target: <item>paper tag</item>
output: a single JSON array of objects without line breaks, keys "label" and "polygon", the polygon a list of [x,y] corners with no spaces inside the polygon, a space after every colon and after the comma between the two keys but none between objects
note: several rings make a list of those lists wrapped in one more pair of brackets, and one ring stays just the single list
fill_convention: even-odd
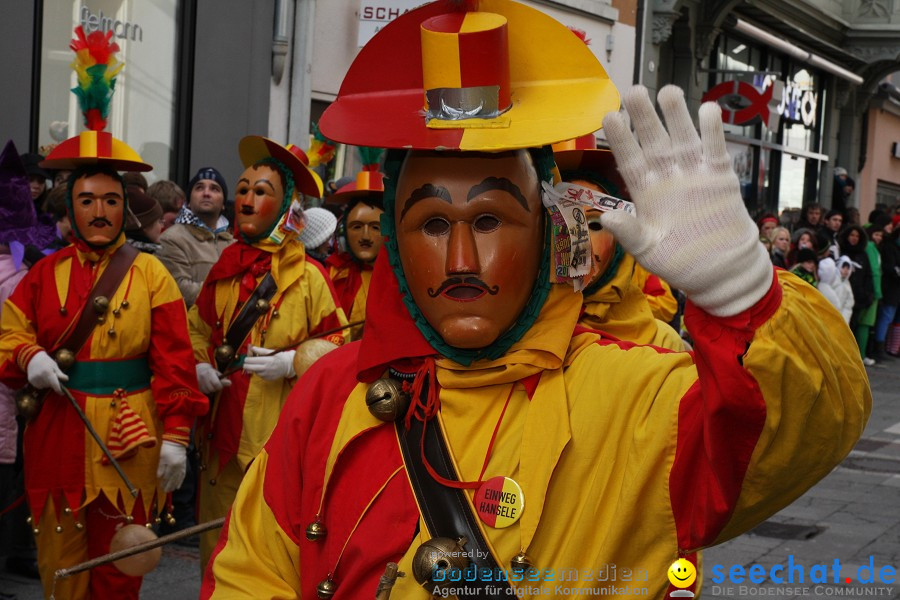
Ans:
[{"label": "paper tag", "polygon": [[288,213],[284,221],[283,226],[285,230],[300,234],[306,225],[302,205],[298,200],[294,199],[288,209]]}]

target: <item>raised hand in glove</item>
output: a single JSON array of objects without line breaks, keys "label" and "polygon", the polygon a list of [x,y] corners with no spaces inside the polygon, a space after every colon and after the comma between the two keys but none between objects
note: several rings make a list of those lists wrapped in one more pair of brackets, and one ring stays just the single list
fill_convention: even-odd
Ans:
[{"label": "raised hand in glove", "polygon": [[201,392],[208,395],[219,391],[226,387],[231,385],[231,381],[226,378],[222,378],[222,374],[209,363],[200,363],[196,365],[196,371],[199,387]]},{"label": "raised hand in glove", "polygon": [[186,448],[181,445],[170,441],[164,440],[162,444],[156,476],[160,481],[161,485],[166,493],[172,492],[179,487],[185,478],[187,461],[187,455]]},{"label": "raised hand in glove", "polygon": [[631,132],[623,115],[615,112],[604,117],[604,130],[636,208],[636,217],[619,210],[602,213],[601,223],[643,266],[685,292],[692,303],[717,316],[735,315],[751,307],[766,294],[772,283],[772,265],[759,239],[758,229],[747,212],[740,194],[739,182],[726,149],[720,109],[715,103],[704,103],[699,110],[700,136],[694,127],[680,88],[668,85],[659,92],[658,99],[668,130],[663,126],[643,86],[635,86],[624,95],[624,103],[635,131]]},{"label": "raised hand in glove", "polygon": [[293,362],[295,350],[289,350],[278,352],[268,349],[250,345],[248,349],[248,355],[245,359],[243,365],[244,371],[257,375],[266,380],[274,380],[295,377]]},{"label": "raised hand in glove", "polygon": [[46,351],[40,351],[31,358],[27,365],[27,380],[34,388],[41,389],[52,388],[57,394],[62,394],[62,383],[67,382],[69,378],[59,367],[55,360],[48,355]]}]

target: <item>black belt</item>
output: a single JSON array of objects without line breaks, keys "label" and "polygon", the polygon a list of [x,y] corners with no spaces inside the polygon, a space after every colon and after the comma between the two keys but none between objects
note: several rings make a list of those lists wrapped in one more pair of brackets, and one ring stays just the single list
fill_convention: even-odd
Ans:
[{"label": "black belt", "polygon": [[266,313],[268,309],[260,311],[256,302],[260,300],[270,301],[277,291],[277,285],[270,271],[259,283],[241,309],[238,315],[230,325],[224,336],[224,342],[229,345],[234,351],[232,356],[227,362],[221,361],[216,357],[217,367],[219,371],[224,373],[238,358],[240,349],[253,327],[260,317]]},{"label": "black belt", "polygon": [[[500,568],[489,549],[488,544],[466,499],[464,490],[442,485],[429,474],[423,462],[419,442],[422,441],[426,459],[437,474],[449,480],[458,481],[447,444],[435,416],[425,423],[413,417],[409,430],[404,429],[402,417],[395,424],[398,438],[407,472],[423,518],[431,537],[466,538],[464,549],[468,552],[470,560],[479,570],[488,569],[494,574],[493,581],[482,581],[477,576],[475,581],[467,581],[456,589],[473,590],[473,594],[458,594],[458,598],[503,597],[510,593],[511,587],[507,581],[496,581]],[[422,437],[423,426],[425,430],[424,441]]]}]

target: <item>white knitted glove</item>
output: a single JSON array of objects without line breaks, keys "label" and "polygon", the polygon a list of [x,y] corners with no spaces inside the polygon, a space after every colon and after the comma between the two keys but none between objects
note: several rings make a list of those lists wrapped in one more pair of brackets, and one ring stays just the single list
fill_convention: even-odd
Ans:
[{"label": "white knitted glove", "polygon": [[187,461],[187,449],[181,445],[164,439],[162,443],[159,459],[158,467],[156,475],[166,493],[176,490],[182,483],[185,477]]},{"label": "white knitted glove", "polygon": [[296,350],[290,350],[274,353],[273,350],[250,345],[248,349],[248,355],[243,362],[243,369],[247,372],[257,375],[266,380],[274,380],[295,377],[293,361]]},{"label": "white knitted glove", "polygon": [[668,133],[657,116],[645,87],[635,86],[624,95],[624,103],[636,132],[633,136],[622,113],[609,114],[604,119],[604,129],[620,171],[636,206],[637,218],[620,210],[602,213],[601,222],[639,263],[685,293],[698,306],[715,316],[731,316],[750,308],[766,294],[771,285],[773,268],[764,247],[759,243],[759,234],[742,201],[737,177],[727,154],[719,106],[711,102],[704,103],[699,110],[700,137],[694,127],[680,88],[668,85],[659,92],[658,100],[668,127]]},{"label": "white knitted glove", "polygon": [[69,378],[59,367],[55,360],[48,355],[46,351],[40,351],[31,358],[27,365],[27,381],[35,388],[40,389],[51,388],[58,394],[62,394],[62,382],[67,382]]},{"label": "white knitted glove", "polygon": [[196,366],[196,371],[198,383],[201,392],[207,395],[213,394],[223,389],[223,387],[231,386],[231,381],[226,378],[222,378],[222,374],[209,363],[198,363]]}]

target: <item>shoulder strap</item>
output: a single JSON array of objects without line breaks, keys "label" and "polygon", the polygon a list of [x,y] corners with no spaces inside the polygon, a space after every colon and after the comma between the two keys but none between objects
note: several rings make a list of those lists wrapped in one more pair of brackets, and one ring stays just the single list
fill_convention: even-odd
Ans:
[{"label": "shoulder strap", "polygon": [[77,323],[59,345],[58,349],[65,348],[76,354],[85,343],[93,330],[105,313],[99,313],[94,310],[95,299],[102,297],[108,299],[114,295],[139,253],[133,246],[126,242],[116,250],[110,258],[108,265],[93,288],[80,312]]},{"label": "shoulder strap", "polygon": [[[465,549],[469,554],[470,561],[479,569],[490,569],[496,574],[500,568],[477,522],[477,518],[471,511],[463,490],[447,487],[439,483],[427,472],[422,457],[423,451],[429,463],[441,476],[454,481],[458,480],[446,441],[435,417],[425,423],[413,418],[410,428],[406,431],[400,418],[394,423],[405,466],[423,518],[432,537],[467,538]],[[474,593],[457,595],[461,599],[492,596],[505,596],[512,592],[508,581],[482,581],[477,577],[475,582],[466,580],[465,588]]]},{"label": "shoulder strap", "polygon": [[217,367],[220,372],[224,372],[237,358],[239,349],[243,344],[252,328],[261,316],[267,312],[268,308],[266,304],[266,310],[259,310],[256,303],[260,300],[270,301],[277,290],[277,285],[270,271],[265,276],[256,287],[250,297],[243,305],[238,315],[231,323],[224,337],[224,342],[234,349],[234,354],[226,363],[221,361],[216,357]]}]

